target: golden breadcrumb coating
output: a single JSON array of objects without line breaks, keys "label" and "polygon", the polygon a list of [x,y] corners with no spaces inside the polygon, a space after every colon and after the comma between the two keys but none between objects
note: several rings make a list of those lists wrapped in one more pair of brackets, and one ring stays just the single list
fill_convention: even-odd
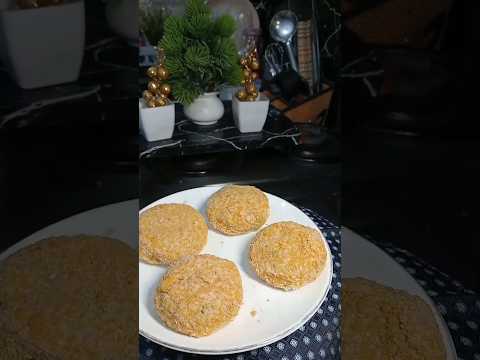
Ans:
[{"label": "golden breadcrumb coating", "polygon": [[342,358],[349,360],[383,360],[387,359],[404,360],[446,360],[445,347],[431,307],[419,297],[400,290],[390,288],[362,278],[343,278],[342,283],[342,319],[341,323],[342,331]]},{"label": "golden breadcrumb coating", "polygon": [[185,256],[199,254],[207,242],[208,227],[203,217],[197,210],[190,206],[185,204],[161,204],[144,211],[140,216],[139,223],[139,238],[140,246],[139,255],[141,260],[152,264],[169,265],[179,260]]},{"label": "golden breadcrumb coating", "polygon": [[266,195],[260,190],[252,186],[227,185],[212,195],[208,201],[207,208],[207,213],[208,221],[215,230],[227,235],[238,235],[247,233],[259,229],[267,221],[270,211],[268,199]]},{"label": "golden breadcrumb coating", "polygon": [[185,258],[170,268],[161,281],[156,292],[155,303],[158,313],[165,324],[174,331],[194,337],[207,336],[220,329],[234,319],[238,313],[243,300],[243,289],[240,274],[236,266],[233,262],[211,255],[197,255]]},{"label": "golden breadcrumb coating", "polygon": [[279,222],[266,227],[257,234],[250,246],[250,262],[257,275],[263,280],[272,286],[286,290],[291,290],[299,288],[313,281],[319,276],[325,265],[327,257],[327,252],[320,233],[316,230],[293,222]]},{"label": "golden breadcrumb coating", "polygon": [[138,330],[132,324],[138,324],[138,259],[135,251],[121,241],[97,236],[78,235],[55,237],[43,240],[20,250],[0,263],[0,360],[39,359],[104,360],[107,353],[110,358],[134,360],[138,358]]}]

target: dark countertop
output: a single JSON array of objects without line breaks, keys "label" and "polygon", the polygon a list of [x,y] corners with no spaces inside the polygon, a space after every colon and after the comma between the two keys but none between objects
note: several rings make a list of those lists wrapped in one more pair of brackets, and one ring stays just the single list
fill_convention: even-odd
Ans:
[{"label": "dark countertop", "polygon": [[224,101],[225,112],[223,116],[216,124],[207,126],[200,126],[192,123],[184,114],[182,105],[175,103],[175,129],[171,139],[151,142],[147,142],[141,135],[140,140],[140,152],[142,157],[166,157],[187,156],[200,153],[205,154],[221,153],[225,152],[249,150],[274,147],[280,142],[283,147],[291,147],[300,140],[301,133],[298,127],[285,117],[278,116],[278,112],[271,108],[261,132],[241,133],[235,125],[233,118],[231,101]]},{"label": "dark countertop", "polygon": [[[232,152],[207,156],[192,156],[188,157],[144,159],[140,162],[140,175],[141,203],[142,207],[160,198],[173,193],[191,188],[214,184],[223,184],[229,182],[254,185],[265,191],[281,197],[287,200],[312,209],[335,222],[339,222],[340,208],[340,163],[324,163],[302,160],[290,154],[274,149],[261,149],[253,151]],[[206,172],[191,170],[197,168],[198,163],[205,165]]]}]

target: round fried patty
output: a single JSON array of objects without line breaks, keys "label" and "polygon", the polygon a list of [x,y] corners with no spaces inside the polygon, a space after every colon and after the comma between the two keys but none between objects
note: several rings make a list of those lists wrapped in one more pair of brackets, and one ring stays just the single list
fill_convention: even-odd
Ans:
[{"label": "round fried patty", "polygon": [[208,226],[200,213],[191,206],[183,204],[161,204],[144,211],[140,216],[139,225],[139,231],[140,249],[139,253],[140,259],[148,263],[154,264],[169,265],[185,256],[199,254],[207,242]]},{"label": "round fried patty", "polygon": [[310,282],[314,281],[319,275],[323,269],[326,261],[327,255],[326,249],[320,233],[316,230],[293,222],[279,222],[263,228],[256,236],[250,246],[250,262],[257,275],[263,280],[272,286],[286,290],[290,290],[299,288]]},{"label": "round fried patty", "polygon": [[208,220],[212,227],[223,234],[230,235],[238,235],[259,229],[267,220],[270,212],[268,199],[262,191],[252,186],[227,185],[212,195],[208,201],[207,208],[207,214]]},{"label": "round fried patty", "polygon": [[362,278],[343,278],[342,283],[342,319],[341,323],[342,331],[342,358],[360,360],[383,360],[387,359],[406,360],[418,360],[422,359],[445,360],[446,356],[444,345],[433,312],[429,305],[419,297],[412,295],[400,290],[390,288]]},{"label": "round fried patty", "polygon": [[161,281],[157,290],[155,298],[155,305],[160,317],[169,328],[180,333],[195,337],[200,337],[209,335],[226,325],[237,315],[243,300],[243,292],[242,283],[239,271],[233,262],[211,255],[198,255],[185,258],[170,268]]},{"label": "round fried patty", "polygon": [[103,237],[80,235],[48,238],[20,250],[0,263],[0,359],[16,360],[21,359],[51,359],[40,354],[48,353],[56,359],[89,360],[103,360],[107,356],[113,358],[134,360],[138,358],[138,332],[135,325],[138,321],[138,259],[135,251],[121,241]]}]

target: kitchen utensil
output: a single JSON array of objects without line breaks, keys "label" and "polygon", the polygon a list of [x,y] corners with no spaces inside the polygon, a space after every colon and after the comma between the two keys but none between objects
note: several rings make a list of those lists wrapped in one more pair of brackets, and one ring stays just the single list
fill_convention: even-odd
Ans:
[{"label": "kitchen utensil", "polygon": [[266,69],[267,69],[272,79],[273,78],[277,75],[277,68],[273,65],[275,64],[271,63],[267,56],[264,56],[264,61],[266,65]]},{"label": "kitchen utensil", "polygon": [[286,46],[292,68],[296,71],[298,71],[298,66],[295,55],[293,50],[293,46],[292,42],[293,38],[296,33],[298,20],[296,15],[291,11],[287,10],[283,10],[274,15],[271,21],[270,26],[270,34],[274,40],[282,43]]},{"label": "kitchen utensil", "polygon": [[266,63],[269,69],[272,76],[273,77],[275,76],[282,71],[282,63],[283,55],[280,59],[278,55],[279,55],[278,48],[280,48],[283,52],[283,47],[279,46],[281,44],[275,43],[270,43],[265,50],[264,57]]},{"label": "kitchen utensil", "polygon": [[277,65],[278,63],[282,71],[287,70],[292,67],[288,58],[288,55],[285,54],[285,48],[279,43],[273,43],[272,46],[272,50],[274,55],[277,60]]}]

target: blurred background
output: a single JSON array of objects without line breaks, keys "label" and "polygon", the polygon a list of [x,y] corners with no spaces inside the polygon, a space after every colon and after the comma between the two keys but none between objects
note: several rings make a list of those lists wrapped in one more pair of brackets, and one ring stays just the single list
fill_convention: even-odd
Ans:
[{"label": "blurred background", "polygon": [[475,255],[479,249],[475,239],[479,232],[474,226],[478,211],[475,205],[478,200],[478,134],[475,122],[467,114],[472,107],[467,90],[467,75],[473,71],[473,48],[469,38],[473,32],[472,23],[466,15],[475,11],[473,7],[460,1],[369,1],[354,0],[342,2],[343,19],[342,44],[341,104],[342,134],[342,220],[344,224],[378,241],[387,241],[409,250],[462,282],[468,287],[478,290],[480,285],[478,271],[474,271]]},{"label": "blurred background", "polygon": [[15,2],[1,2],[0,15],[0,219],[1,225],[0,250],[5,248],[37,230],[74,214],[103,205],[138,197],[138,119],[137,104],[138,54],[137,41],[138,33],[137,4],[129,9],[117,1],[86,0],[82,1],[67,1],[63,4],[29,9],[23,9]]}]

